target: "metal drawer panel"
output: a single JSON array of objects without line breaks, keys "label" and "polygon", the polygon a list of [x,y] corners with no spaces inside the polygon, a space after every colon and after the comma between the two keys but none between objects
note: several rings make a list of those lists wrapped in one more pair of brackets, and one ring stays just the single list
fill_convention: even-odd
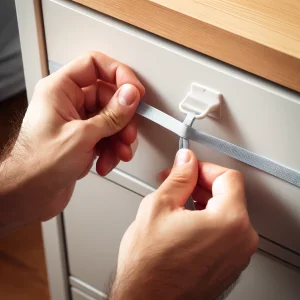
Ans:
[{"label": "metal drawer panel", "polygon": [[[95,299],[103,300],[115,270],[119,245],[121,237],[134,217],[142,197],[116,184],[93,173],[89,173],[87,177],[78,182],[71,201],[64,214],[69,263],[71,275],[69,284]],[[300,270],[259,250],[253,257],[249,266],[243,273],[238,283],[229,296],[228,300],[272,299],[276,300],[287,299],[298,299],[300,291]],[[125,182],[119,174],[112,174],[109,178],[114,179],[121,184]],[[75,295],[79,297],[83,295]]]},{"label": "metal drawer panel", "polygon": [[70,275],[76,277],[103,292],[106,292],[116,268],[119,245],[122,237],[124,233],[134,219],[142,197],[116,184],[93,173],[89,173],[86,177],[78,182],[76,186],[70,203],[64,213],[66,241],[70,270]]},{"label": "metal drawer panel", "polygon": [[[88,50],[99,50],[131,66],[139,75],[146,87],[147,94],[144,100],[181,120],[185,117],[179,112],[178,105],[188,92],[193,81],[223,93],[222,119],[218,120],[210,118],[195,122],[195,128],[216,136],[300,171],[300,141],[298,132],[300,116],[299,95],[281,87],[231,67],[113,19],[68,1],[57,1],[43,0],[43,6],[48,59],[63,65],[78,55]],[[300,253],[300,240],[296,238],[300,229],[300,193],[298,188],[234,160],[205,148],[200,145],[191,143],[192,148],[200,159],[209,161],[240,170],[245,174],[249,209],[253,224],[260,234],[299,253]],[[164,168],[171,166],[177,147],[178,139],[172,134],[146,120],[141,120],[139,147],[133,162],[120,165],[120,169],[150,185],[156,186],[156,174]]]}]

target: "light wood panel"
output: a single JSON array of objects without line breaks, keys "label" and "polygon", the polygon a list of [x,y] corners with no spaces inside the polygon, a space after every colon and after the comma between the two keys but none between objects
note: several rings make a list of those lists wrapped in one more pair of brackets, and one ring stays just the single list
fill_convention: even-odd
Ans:
[{"label": "light wood panel", "polygon": [[[38,222],[19,229],[0,239],[0,299],[11,300],[50,300],[47,277],[41,226]],[[20,127],[27,105],[26,93],[24,92],[0,103],[0,158],[1,156],[3,147],[7,142],[10,136]]]},{"label": "light wood panel", "polygon": [[218,59],[275,82],[300,92],[300,1],[286,0],[267,0],[263,1],[255,0],[250,1],[244,0],[213,0],[207,1],[199,0],[82,0],[74,0],[74,1],[119,19],[200,52]]},{"label": "light wood panel", "polygon": [[14,232],[0,240],[0,299],[11,300],[50,300],[48,288],[46,269],[41,228],[40,224],[33,224],[20,229],[16,232]]}]

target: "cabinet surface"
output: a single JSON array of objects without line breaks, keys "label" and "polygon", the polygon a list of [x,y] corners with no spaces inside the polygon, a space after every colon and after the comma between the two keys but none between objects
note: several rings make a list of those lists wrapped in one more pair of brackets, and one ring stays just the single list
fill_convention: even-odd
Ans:
[{"label": "cabinet surface", "polygon": [[87,295],[81,291],[75,288],[71,288],[72,300],[96,300],[96,299],[91,297]]},{"label": "cabinet surface", "polygon": [[[222,109],[222,118],[218,120],[209,117],[194,123],[194,128],[218,137],[299,171],[300,167],[300,141],[297,137],[300,117],[300,95],[238,70],[138,29],[68,1],[43,1],[44,21],[48,58],[52,62],[62,65],[89,49],[101,51],[131,66],[145,84],[147,93],[143,100],[181,120],[185,117],[178,109],[178,104],[188,93],[192,83],[195,82],[222,93],[223,97]],[[275,242],[300,253],[300,240],[293,238],[300,232],[300,189],[274,177],[195,143],[190,144],[199,159],[213,162],[224,166],[242,171],[246,178],[248,205],[252,222],[260,234]],[[178,138],[152,122],[142,119],[140,123],[139,146],[134,159],[129,163],[119,165],[121,170],[147,184],[157,187],[156,175],[163,169],[171,166],[178,146]]]},{"label": "cabinet surface", "polygon": [[[105,293],[113,276],[116,265],[119,245],[123,234],[134,219],[142,196],[134,193],[116,184],[93,173],[91,173],[77,184],[71,202],[65,212],[65,218],[67,245],[71,276],[78,278],[87,283],[101,292]],[[259,250],[253,257],[249,266],[242,274],[237,284],[227,299],[232,300],[270,299],[279,300],[284,299],[295,300],[299,298],[300,288],[300,274],[299,270],[272,257]],[[103,300],[94,292],[90,294],[99,299]]]},{"label": "cabinet surface", "polygon": [[[46,75],[47,60],[63,65],[76,56],[88,50],[99,50],[133,67],[147,88],[147,95],[144,100],[179,119],[184,119],[176,107],[188,91],[192,82],[198,82],[220,91],[224,97],[223,116],[221,120],[207,119],[196,124],[196,128],[224,139],[300,171],[298,128],[299,122],[299,95],[279,86],[226,65],[220,62],[128,25],[69,1],[29,0],[25,5],[23,0],[16,0],[27,88],[29,98],[38,79]],[[119,244],[122,234],[133,220],[141,198],[157,186],[155,178],[157,172],[171,164],[178,145],[178,138],[147,121],[141,119],[140,146],[135,158],[130,164],[123,164],[104,180],[92,172],[77,185],[70,205],[63,215],[43,224],[43,230],[52,299],[69,300],[71,296],[75,300],[103,300],[109,282],[115,269]],[[101,2],[103,11],[149,31],[146,26],[151,19],[154,30],[158,26],[165,29],[160,35],[178,43],[185,37],[190,44],[184,45],[221,59],[239,67],[297,90],[299,86],[299,67],[297,53],[281,56],[281,49],[262,41],[248,42],[250,37],[234,31],[235,39],[226,26],[216,31],[216,24],[210,24],[208,20],[196,20],[200,27],[192,31],[181,22],[182,13],[178,12],[180,1],[168,2],[176,5],[171,13],[167,1],[128,1],[76,0],[97,10]],[[199,158],[241,170],[245,174],[248,188],[248,205],[252,221],[268,245],[271,254],[277,246],[282,251],[293,255],[293,261],[297,264],[299,255],[300,207],[298,189],[263,173],[197,145],[191,144]],[[246,299],[299,299],[299,270],[259,250],[228,299],[233,300]],[[285,1],[290,3],[279,10],[278,1],[252,2],[252,12],[264,5],[273,7],[265,13],[276,12],[279,19],[265,19],[266,15],[253,16],[258,20],[269,20],[273,24],[289,16],[296,2]],[[238,1],[222,1],[223,13],[233,3]],[[288,37],[294,39],[298,28],[296,22]],[[142,3],[146,14],[136,14],[136,10]],[[195,22],[195,16],[189,14],[187,22]],[[165,20],[173,20],[173,26],[165,26]],[[244,5],[250,5],[250,1],[241,1],[241,12]],[[206,9],[215,9],[213,0]],[[116,4],[128,3],[122,10]],[[131,21],[133,13],[140,24]],[[296,18],[299,11],[294,9],[293,13]],[[241,59],[246,66],[237,64]],[[154,13],[153,7],[157,8],[159,13]],[[292,26],[287,19],[286,27]],[[152,7],[148,11],[146,2]],[[163,17],[166,12],[171,18]],[[287,41],[283,46],[290,46]],[[270,27],[266,22],[263,26]],[[279,34],[284,34],[280,28]]]},{"label": "cabinet surface", "polygon": [[66,243],[70,267],[70,275],[76,277],[105,293],[115,272],[119,245],[122,237],[126,230],[134,219],[142,197],[95,174],[90,173],[87,177],[78,182],[70,203],[64,213],[66,236]]},{"label": "cabinet surface", "polygon": [[195,1],[191,0],[180,1],[164,0],[74,0],[74,1],[139,27],[175,42],[215,58],[298,91],[300,91],[300,80],[299,76],[300,66],[300,2],[291,0],[244,1],[236,0],[219,0],[211,1],[199,0]]}]

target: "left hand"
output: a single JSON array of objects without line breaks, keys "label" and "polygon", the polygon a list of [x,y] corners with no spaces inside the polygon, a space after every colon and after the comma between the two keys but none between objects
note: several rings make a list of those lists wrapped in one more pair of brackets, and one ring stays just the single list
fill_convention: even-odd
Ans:
[{"label": "left hand", "polygon": [[0,195],[6,196],[13,195],[0,214],[0,223],[17,222],[27,223],[36,220],[46,220],[60,213],[68,203],[76,181],[86,175],[90,169],[94,160],[98,155],[97,170],[100,175],[106,175],[121,161],[129,161],[134,156],[130,145],[135,141],[137,134],[137,126],[133,118],[141,97],[144,96],[145,91],[143,86],[129,67],[98,52],[92,52],[74,60],[55,73],[41,80],[37,85],[31,102],[25,115],[19,136],[10,157],[2,166],[9,176],[14,178],[14,182],[6,186],[5,190],[0,190]]}]

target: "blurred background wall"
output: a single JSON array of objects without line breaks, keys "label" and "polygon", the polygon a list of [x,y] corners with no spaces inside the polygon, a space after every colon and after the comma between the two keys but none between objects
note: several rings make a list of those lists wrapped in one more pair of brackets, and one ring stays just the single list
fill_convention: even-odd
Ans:
[{"label": "blurred background wall", "polygon": [[19,93],[25,89],[25,84],[23,70],[21,53],[19,37],[17,20],[15,8],[15,4],[13,0],[1,0],[0,3],[0,101],[5,100]]}]

